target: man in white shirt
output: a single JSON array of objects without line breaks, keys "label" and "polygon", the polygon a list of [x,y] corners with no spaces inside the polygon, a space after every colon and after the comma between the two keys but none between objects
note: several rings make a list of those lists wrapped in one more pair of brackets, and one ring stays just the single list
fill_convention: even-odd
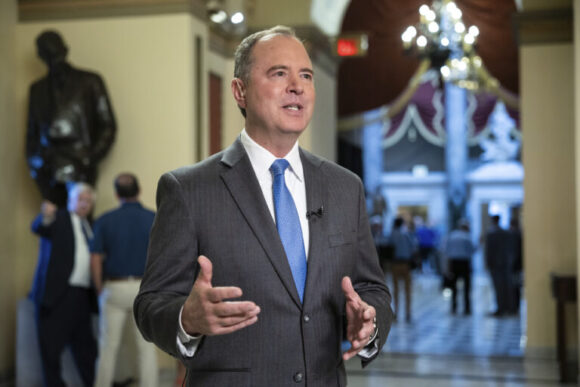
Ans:
[{"label": "man in white shirt", "polygon": [[32,224],[32,231],[42,237],[38,265],[36,271],[32,294],[36,306],[39,341],[45,386],[65,386],[61,373],[61,355],[66,346],[70,347],[84,386],[92,387],[94,380],[94,367],[97,354],[97,346],[92,327],[92,314],[99,311],[95,292],[91,284],[89,243],[92,236],[92,231],[87,218],[93,208],[95,197],[93,189],[85,183],[71,184],[68,194],[68,209],[58,210],[55,204],[48,201],[42,203],[41,212]]},{"label": "man in white shirt", "polygon": [[[182,360],[188,369],[187,385],[206,386],[346,386],[345,361],[359,354],[364,366],[375,358],[386,340],[391,322],[390,297],[376,253],[365,208],[364,190],[360,180],[352,173],[299,147],[298,138],[311,120],[315,102],[314,73],[311,61],[303,45],[289,28],[279,26],[253,34],[243,40],[236,52],[232,93],[245,118],[245,129],[230,148],[198,164],[164,174],[159,182],[157,199],[158,209],[151,235],[146,271],[134,307],[136,320],[145,338]],[[350,341],[350,349],[341,352],[342,340]]]}]

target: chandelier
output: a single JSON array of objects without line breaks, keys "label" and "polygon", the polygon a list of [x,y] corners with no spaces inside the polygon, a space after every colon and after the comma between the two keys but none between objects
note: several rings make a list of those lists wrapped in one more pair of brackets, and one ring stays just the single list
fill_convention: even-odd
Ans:
[{"label": "chandelier", "polygon": [[483,86],[487,88],[498,86],[491,83],[498,82],[488,74],[483,65],[481,58],[477,54],[475,48],[479,30],[475,25],[466,27],[462,19],[462,12],[452,0],[435,0],[431,6],[424,4],[419,8],[420,22],[414,26],[408,26],[401,36],[405,52],[423,59],[429,59],[432,68],[440,71],[443,80],[452,82],[461,87],[472,90],[476,90]]}]

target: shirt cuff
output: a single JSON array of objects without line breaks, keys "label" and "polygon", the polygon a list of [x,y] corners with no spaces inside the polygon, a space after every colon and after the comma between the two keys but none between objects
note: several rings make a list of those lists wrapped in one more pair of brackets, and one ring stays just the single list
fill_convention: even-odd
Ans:
[{"label": "shirt cuff", "polygon": [[192,336],[187,333],[182,326],[181,319],[183,308],[182,306],[179,313],[179,328],[177,333],[176,342],[180,353],[185,357],[193,357],[201,340],[203,337],[203,335],[198,335]]},{"label": "shirt cuff", "polygon": [[367,359],[371,358],[377,354],[378,350],[378,333],[377,335],[376,333],[367,346],[364,347],[358,354],[358,356],[362,358]]},{"label": "shirt cuff", "polygon": [[376,316],[373,321],[374,329],[373,335],[370,338],[368,343],[357,355],[365,359],[368,359],[374,356],[375,356],[378,351],[378,329],[376,323]]}]

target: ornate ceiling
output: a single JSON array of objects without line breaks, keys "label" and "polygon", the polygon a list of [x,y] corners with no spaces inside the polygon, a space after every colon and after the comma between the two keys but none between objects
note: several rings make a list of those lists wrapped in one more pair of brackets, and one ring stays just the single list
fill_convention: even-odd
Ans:
[{"label": "ornate ceiling", "polygon": [[[338,79],[338,108],[339,116],[347,116],[390,104],[403,92],[420,64],[417,58],[405,56],[401,40],[401,34],[408,25],[416,24],[419,20],[418,9],[426,0],[352,0],[345,13],[341,29],[342,33],[353,32],[366,32],[369,37],[369,49],[366,57],[344,59],[340,64]],[[477,50],[489,72],[498,80],[503,88],[516,95],[519,93],[518,72],[518,51],[515,38],[514,18],[516,14],[516,5],[513,1],[503,0],[456,0],[456,4],[463,12],[463,19],[467,27],[474,24],[481,30],[478,39]]]}]

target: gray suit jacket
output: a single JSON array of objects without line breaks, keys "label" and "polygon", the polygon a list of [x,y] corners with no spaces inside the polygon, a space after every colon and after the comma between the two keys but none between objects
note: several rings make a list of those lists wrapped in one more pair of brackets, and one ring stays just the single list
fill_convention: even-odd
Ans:
[{"label": "gray suit jacket", "polygon": [[[310,216],[310,246],[304,304],[300,303],[283,247],[246,152],[238,139],[232,146],[200,163],[164,174],[159,181],[157,196],[157,213],[151,235],[146,271],[134,309],[137,324],[146,339],[152,341],[165,351],[183,360],[188,367],[188,386],[296,386],[298,381],[309,386],[346,386],[345,368],[341,357],[341,346],[345,329],[345,300],[341,288],[341,279],[346,275],[351,277],[355,289],[364,300],[376,308],[380,349],[386,340],[392,319],[389,291],[385,284],[368,224],[362,185],[357,176],[336,165],[301,150],[308,209],[324,208],[322,216]],[[243,299],[252,300],[262,309],[256,324],[228,335],[203,337],[193,358],[182,358],[176,344],[179,311],[192,287],[198,271],[197,258],[202,253],[213,262],[213,286],[239,286],[244,293]]]}]

